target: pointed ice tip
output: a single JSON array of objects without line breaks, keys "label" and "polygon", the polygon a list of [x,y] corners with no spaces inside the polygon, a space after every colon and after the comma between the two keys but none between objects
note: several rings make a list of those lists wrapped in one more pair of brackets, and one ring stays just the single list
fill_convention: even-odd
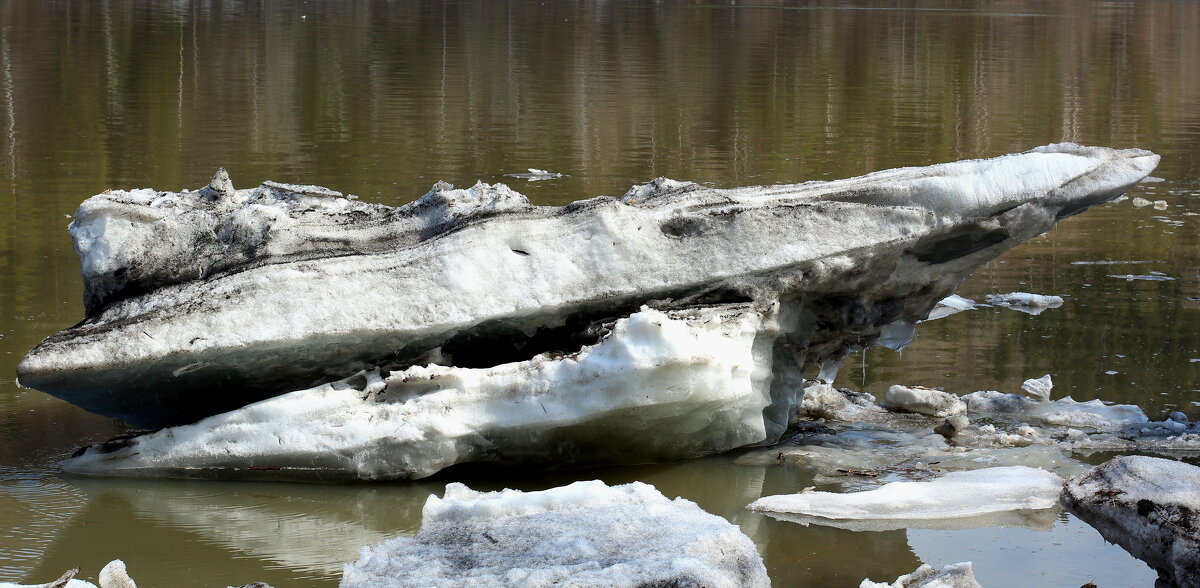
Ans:
[{"label": "pointed ice tip", "polygon": [[235,189],[227,171],[224,167],[219,167],[217,171],[212,178],[208,187],[219,194],[225,195],[229,195],[233,193]]}]

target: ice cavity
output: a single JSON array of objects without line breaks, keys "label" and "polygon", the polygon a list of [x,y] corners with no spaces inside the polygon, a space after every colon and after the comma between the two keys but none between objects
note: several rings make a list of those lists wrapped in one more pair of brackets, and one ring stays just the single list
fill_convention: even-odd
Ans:
[{"label": "ice cavity", "polygon": [[1058,144],[999,158],[884,171],[840,181],[720,190],[665,179],[635,187],[620,199],[600,197],[560,207],[537,207],[505,186],[480,184],[462,191],[440,183],[417,202],[396,208],[356,202],[322,188],[271,183],[238,191],[223,173],[197,192],[117,191],[95,196],[81,205],[72,230],[83,266],[87,319],[48,339],[28,354],[17,369],[20,381],[97,412],[149,428],[181,424],[377,366],[390,372],[427,364],[435,351],[456,367],[481,368],[527,359],[543,351],[573,352],[594,341],[586,327],[626,316],[646,304],[666,308],[739,302],[761,309],[780,307],[780,329],[799,366],[835,365],[853,348],[877,343],[902,346],[919,322],[976,267],[1066,216],[1116,196],[1145,176],[1159,161],[1153,153]]},{"label": "ice cavity", "polygon": [[789,408],[799,403],[799,374],[790,383],[784,370],[771,373],[777,326],[743,304],[664,312],[647,308],[607,326],[604,339],[571,355],[544,354],[525,361],[478,369],[419,365],[385,375],[370,370],[352,378],[277,397],[189,425],[165,429],[116,444],[99,444],[62,465],[68,471],[87,474],[151,476],[423,478],[453,464],[473,461],[554,463],[645,462],[704,455],[777,438],[788,425]]},{"label": "ice cavity", "polygon": [[430,496],[423,509],[421,529],[414,537],[395,538],[372,548],[364,548],[357,562],[346,565],[340,588],[410,585],[457,587],[511,586],[532,587],[568,585],[582,587],[694,586],[740,588],[766,587],[771,583],[753,543],[737,527],[682,498],[669,500],[652,486],[639,482],[611,487],[597,480],[536,492],[476,492],[459,483],[447,484],[444,498]]},{"label": "ice cavity", "polygon": [[873,490],[845,493],[809,491],[797,494],[765,496],[747,506],[752,510],[795,515],[833,520],[901,520],[905,521],[965,518],[1005,511],[1046,509],[1054,506],[1064,482],[1059,476],[1041,469],[1022,466],[1007,466],[945,473],[931,480],[893,482]]},{"label": "ice cavity", "polygon": [[975,578],[971,562],[960,562],[936,569],[925,563],[912,573],[900,576],[893,583],[879,582],[873,582],[865,578],[860,584],[859,588],[983,588]]}]

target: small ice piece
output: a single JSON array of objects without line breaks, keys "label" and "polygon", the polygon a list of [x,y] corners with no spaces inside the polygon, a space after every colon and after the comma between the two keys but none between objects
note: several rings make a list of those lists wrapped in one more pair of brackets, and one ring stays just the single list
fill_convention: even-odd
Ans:
[{"label": "small ice piece", "polygon": [[963,311],[975,309],[976,303],[972,300],[955,294],[947,297],[939,301],[924,322],[940,319]]},{"label": "small ice piece", "polygon": [[1034,315],[1039,314],[1047,309],[1061,307],[1064,301],[1060,296],[1034,294],[1023,292],[1013,292],[1006,294],[989,294],[984,298],[987,303]]},{"label": "small ice piece", "polygon": [[1134,197],[1132,200],[1132,206],[1140,208],[1152,205],[1152,201],[1142,197]]},{"label": "small ice piece", "polygon": [[966,405],[955,395],[943,391],[917,386],[908,387],[899,385],[891,385],[886,393],[883,404],[890,409],[896,409],[943,418],[961,414],[966,412]]},{"label": "small ice piece", "polygon": [[1108,275],[1108,277],[1123,279],[1130,281],[1140,280],[1149,281],[1170,281],[1175,279],[1172,277],[1161,275],[1146,275],[1124,274],[1118,274],[1116,275]]},{"label": "small ice piece", "polygon": [[1139,407],[1132,405],[1107,405],[1098,399],[1085,402],[1078,402],[1068,396],[1048,403],[1012,394],[1006,394],[995,391],[979,391],[962,396],[970,414],[994,418],[1002,416],[1018,417],[1037,424],[1088,428],[1093,430],[1112,431],[1124,429],[1136,424],[1145,423],[1149,420]]},{"label": "small ice piece", "polygon": [[972,562],[962,562],[948,565],[940,569],[934,568],[927,564],[923,564],[914,572],[900,576],[893,583],[877,582],[865,579],[861,582],[859,588],[982,588],[974,576]]},{"label": "small ice piece", "polygon": [[1008,466],[947,473],[933,480],[892,482],[874,490],[853,493],[805,492],[797,494],[768,496],[751,503],[747,508],[757,511],[797,514],[835,520],[853,519],[890,520],[950,519],[983,515],[997,512],[1030,509],[1044,509],[1053,507],[1063,484],[1062,477],[1042,469],[1019,466]]},{"label": "small ice piece", "polygon": [[1107,375],[1115,375],[1119,374],[1119,371],[1113,370],[1106,370],[1105,373]]},{"label": "small ice piece", "polygon": [[1049,401],[1051,391],[1053,387],[1052,379],[1050,374],[1047,374],[1042,377],[1035,379],[1028,379],[1023,382],[1021,389],[1034,399],[1041,401]]},{"label": "small ice piece", "polygon": [[1070,481],[1063,490],[1060,499],[1064,507],[1097,529],[1106,540],[1119,545],[1157,571],[1164,585],[1200,586],[1200,468],[1183,462],[1143,456],[1122,456],[1113,459]]},{"label": "small ice piece", "polygon": [[418,585],[427,587],[494,586],[528,587],[571,586],[587,587],[704,586],[715,588],[765,587],[771,585],[764,565],[752,541],[735,526],[682,498],[669,500],[651,485],[638,482],[610,487],[597,479],[532,493],[518,491],[476,492],[459,483],[448,483],[444,498],[429,497],[423,509],[421,529],[414,537],[397,537],[374,547],[364,547],[358,560],[345,566],[340,588],[365,588]]},{"label": "small ice piece", "polygon": [[1157,210],[1166,210],[1168,207],[1168,203],[1164,200],[1157,200],[1153,202],[1153,208]]},{"label": "small ice piece", "polygon": [[[124,562],[118,559],[110,562],[101,569],[98,580],[100,588],[136,588],[136,584],[128,575]],[[76,568],[66,572],[56,580],[45,584],[25,585],[10,583],[0,582],[0,588],[98,588],[95,584],[73,578],[80,571]]]},{"label": "small ice piece", "polygon": [[529,181],[538,181],[554,179],[565,177],[565,174],[552,172],[534,168],[528,168],[528,173],[517,173],[503,174],[507,177],[511,177],[521,179],[526,179]]}]

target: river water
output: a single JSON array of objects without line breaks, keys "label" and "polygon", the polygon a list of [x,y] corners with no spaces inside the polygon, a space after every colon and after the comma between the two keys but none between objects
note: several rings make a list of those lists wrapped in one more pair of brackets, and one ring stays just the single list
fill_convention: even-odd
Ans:
[{"label": "river water", "polygon": [[[890,579],[919,565],[972,560],[984,586],[1152,585],[1154,574],[1074,517],[1061,512],[1039,528],[858,532],[780,522],[743,509],[759,495],[797,491],[809,482],[795,467],[739,465],[729,455],[663,465],[550,472],[469,469],[421,482],[342,486],[101,480],[61,477],[55,464],[80,446],[124,432],[125,427],[14,383],[19,357],[42,338],[83,318],[78,264],[64,227],[80,200],[109,188],[198,188],[222,165],[242,188],[267,180],[323,185],[392,206],[415,199],[439,179],[459,185],[504,180],[541,205],[621,192],[658,175],[723,187],[846,177],[884,168],[999,155],[1057,141],[1152,149],[1163,156],[1154,181],[1130,194],[1167,203],[1164,210],[1112,202],[1070,219],[979,270],[959,291],[968,298],[1017,290],[1064,296],[1066,305],[1035,317],[1000,309],[976,310],[923,326],[902,354],[876,348],[847,362],[837,384],[877,393],[894,383],[934,386],[961,393],[984,389],[1015,391],[1023,379],[1053,373],[1056,394],[1140,404],[1153,419],[1172,409],[1200,418],[1200,47],[1200,3],[1171,1],[631,2],[544,2],[56,1],[0,3],[0,581],[46,581],[75,566],[90,578],[110,559],[122,557],[141,586],[222,586],[260,580],[282,586],[331,586],[361,546],[416,531],[424,498],[455,479],[479,489],[550,487],[579,479],[648,482],[739,524],[758,545],[777,586],[856,586],[861,578]],[[503,176],[531,167],[569,175],[536,183]],[[1172,280],[1129,281],[1109,275],[1152,273]]]}]

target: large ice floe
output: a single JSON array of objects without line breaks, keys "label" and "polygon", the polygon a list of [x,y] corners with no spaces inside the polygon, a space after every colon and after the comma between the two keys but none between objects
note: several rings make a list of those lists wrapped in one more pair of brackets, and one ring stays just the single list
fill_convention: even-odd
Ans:
[{"label": "large ice floe", "polygon": [[341,588],[418,585],[431,587],[512,586],[529,587],[552,586],[602,587],[687,586],[750,588],[770,586],[764,564],[752,541],[726,519],[707,513],[686,499],[669,500],[652,486],[639,482],[611,487],[597,480],[535,492],[476,492],[459,483],[448,484],[443,499],[431,495],[424,506],[420,531],[413,537],[394,538],[374,547],[364,547],[358,560],[345,567]]},{"label": "large ice floe", "polygon": [[847,352],[873,344],[900,348],[911,339],[914,327],[975,268],[1068,215],[1121,194],[1153,169],[1159,158],[1150,152],[1056,144],[1004,157],[884,171],[846,180],[724,190],[662,179],[630,189],[622,198],[597,197],[561,207],[538,207],[503,185],[456,190],[442,183],[413,204],[394,208],[357,202],[323,188],[269,183],[238,191],[221,172],[208,187],[194,192],[114,191],[84,201],[70,229],[83,264],[87,318],[32,349],[17,368],[20,381],[97,412],[145,427],[184,425],[137,438],[95,446],[66,465],[73,471],[154,476],[326,475],[371,478],[421,477],[463,461],[568,463],[658,461],[778,441],[802,398],[802,371],[813,366],[829,382]]},{"label": "large ice floe", "polygon": [[1145,456],[1124,456],[1115,458],[1070,481],[1062,491],[1061,500],[1066,508],[1096,528],[1106,540],[1119,545],[1157,571],[1167,586],[1200,587],[1200,467],[1177,461]]}]

